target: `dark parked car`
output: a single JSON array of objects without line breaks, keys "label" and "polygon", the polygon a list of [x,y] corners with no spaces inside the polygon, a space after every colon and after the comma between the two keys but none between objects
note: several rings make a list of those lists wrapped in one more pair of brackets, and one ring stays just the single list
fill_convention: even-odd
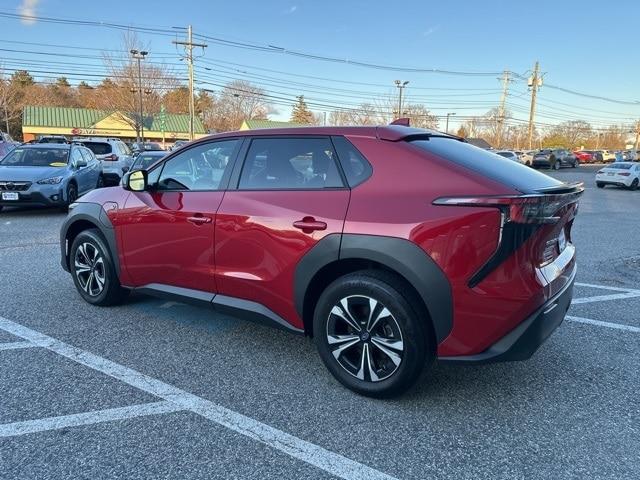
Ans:
[{"label": "dark parked car", "polygon": [[135,159],[129,170],[135,170],[146,169],[165,156],[168,153],[160,149],[159,151],[151,150],[153,151],[146,151],[139,154]]},{"label": "dark parked car", "polygon": [[83,194],[103,185],[100,164],[93,153],[83,146],[74,144],[47,144],[35,143],[16,147],[0,161],[0,211],[5,206],[57,206],[65,208]]},{"label": "dark parked car", "polygon": [[557,170],[563,167],[577,167],[579,163],[578,158],[571,152],[565,149],[543,149],[534,155],[532,166],[535,168],[548,168]]},{"label": "dark parked car", "polygon": [[37,143],[59,144],[65,144],[69,143],[68,139],[64,136],[60,135],[51,135],[49,136],[44,136],[40,137],[37,141]]},{"label": "dark parked car", "polygon": [[582,184],[566,184],[520,164],[475,147],[458,138],[433,131],[397,126],[381,127],[321,127],[254,130],[226,133],[201,139],[171,153],[148,169],[128,172],[122,186],[94,191],[79,200],[61,228],[61,264],[70,273],[81,297],[91,305],[118,305],[131,290],[186,301],[312,337],[327,368],[345,386],[367,396],[386,397],[397,395],[410,387],[435,359],[457,363],[479,363],[528,359],[562,321],[570,304],[577,262],[570,236]]}]

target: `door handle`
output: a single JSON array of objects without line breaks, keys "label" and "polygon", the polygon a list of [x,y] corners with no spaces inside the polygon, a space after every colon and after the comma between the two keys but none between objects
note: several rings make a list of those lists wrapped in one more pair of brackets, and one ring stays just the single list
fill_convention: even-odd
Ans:
[{"label": "door handle", "polygon": [[327,226],[325,222],[320,221],[316,221],[314,217],[307,216],[301,220],[293,222],[293,226],[298,229],[300,229],[305,233],[311,233],[314,231],[326,230]]},{"label": "door handle", "polygon": [[189,217],[188,216],[187,221],[194,224],[195,225],[200,225],[207,224],[212,222],[212,218],[199,215],[201,216],[195,216]]}]

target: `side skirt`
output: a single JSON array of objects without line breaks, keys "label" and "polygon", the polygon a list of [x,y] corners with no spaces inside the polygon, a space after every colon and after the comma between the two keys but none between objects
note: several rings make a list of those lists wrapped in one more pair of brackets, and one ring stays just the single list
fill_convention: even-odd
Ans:
[{"label": "side skirt", "polygon": [[267,307],[259,303],[243,299],[197,290],[154,283],[131,289],[132,291],[202,307],[207,307],[226,315],[299,334],[304,336],[304,330],[296,328]]}]

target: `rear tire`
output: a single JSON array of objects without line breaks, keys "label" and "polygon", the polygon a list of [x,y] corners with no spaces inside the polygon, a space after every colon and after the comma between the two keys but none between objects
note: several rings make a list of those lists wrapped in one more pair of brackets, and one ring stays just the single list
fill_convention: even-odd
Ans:
[{"label": "rear tire", "polygon": [[89,229],[81,232],[73,241],[70,252],[69,265],[73,280],[77,290],[85,301],[93,305],[102,306],[118,305],[130,292],[126,289],[122,288],[117,275],[113,258],[105,240],[97,229]]},{"label": "rear tire", "polygon": [[553,166],[554,171],[555,170],[559,170],[560,169],[560,165],[559,161],[556,161]]},{"label": "rear tire", "polygon": [[420,376],[435,359],[434,339],[424,317],[418,314],[420,308],[402,294],[407,290],[394,275],[373,271],[362,271],[346,275],[332,282],[320,296],[314,314],[314,340],[324,364],[336,379],[346,387],[362,395],[378,398],[390,398],[401,394],[414,385]]},{"label": "rear tire", "polygon": [[629,188],[633,191],[637,190],[638,187],[640,182],[638,179],[639,178],[637,178],[633,180]]}]

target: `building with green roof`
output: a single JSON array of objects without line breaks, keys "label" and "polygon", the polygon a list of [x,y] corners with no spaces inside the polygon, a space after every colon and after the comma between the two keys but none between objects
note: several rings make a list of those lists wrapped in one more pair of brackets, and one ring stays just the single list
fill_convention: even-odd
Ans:
[{"label": "building with green roof", "polygon": [[[67,137],[84,136],[99,136],[120,138],[124,140],[136,140],[136,132],[126,114],[116,111],[96,110],[80,108],[25,106],[23,114],[23,121],[22,128],[24,141],[33,140],[45,135],[63,135]],[[182,114],[163,114],[145,116],[144,127],[144,136],[145,140],[157,142],[183,140],[189,140],[189,116]],[[194,138],[199,138],[206,135],[206,131],[200,119],[196,117],[194,121]]]}]

